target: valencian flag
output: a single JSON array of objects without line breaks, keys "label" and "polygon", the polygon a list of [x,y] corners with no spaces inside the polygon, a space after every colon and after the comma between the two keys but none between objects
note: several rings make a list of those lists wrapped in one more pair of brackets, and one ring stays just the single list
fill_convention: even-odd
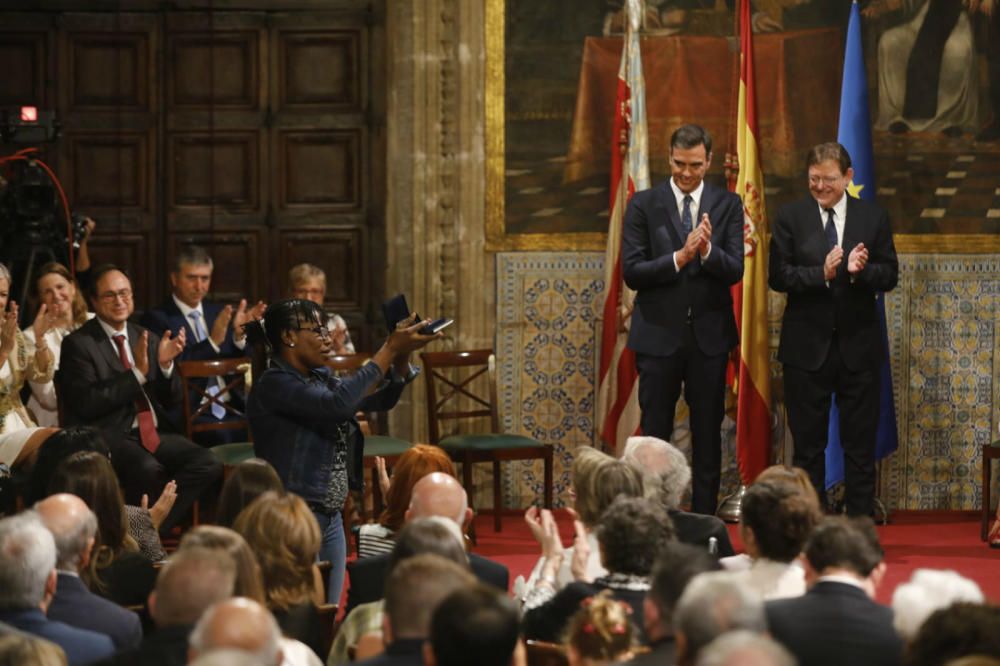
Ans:
[{"label": "valencian flag", "polygon": [[626,438],[638,432],[640,421],[638,398],[638,378],[634,353],[626,347],[627,336],[626,323],[631,315],[635,293],[624,285],[620,250],[624,213],[633,192],[649,188],[649,176],[644,88],[638,31],[642,13],[641,0],[627,0],[624,7],[626,30],[618,79],[611,151],[610,216],[605,263],[605,295],[598,381],[597,426],[600,437],[610,451],[621,454]]},{"label": "valencian flag", "polygon": [[[854,171],[853,180],[848,189],[849,195],[866,200],[875,200],[874,164],[868,100],[868,93],[863,52],[859,6],[856,1],[852,5],[847,34],[843,72],[838,133],[838,140],[850,154]],[[881,341],[883,348],[883,361],[880,370],[880,409],[876,440],[876,460],[880,460],[897,449],[898,442],[884,305],[884,297],[880,292],[877,305],[880,319]],[[840,444],[839,413],[835,400],[831,407],[826,455],[826,485],[828,489],[844,479],[844,455]]]},{"label": "valencian flag", "polygon": [[771,438],[769,350],[767,307],[767,259],[769,234],[764,201],[764,185],[759,153],[753,50],[749,0],[740,0],[740,76],[737,111],[737,139],[738,173],[733,190],[742,198],[744,210],[744,274],[742,282],[733,286],[734,309],[740,333],[740,358],[736,385],[737,395],[737,458],[743,483],[748,486],[769,463]]}]

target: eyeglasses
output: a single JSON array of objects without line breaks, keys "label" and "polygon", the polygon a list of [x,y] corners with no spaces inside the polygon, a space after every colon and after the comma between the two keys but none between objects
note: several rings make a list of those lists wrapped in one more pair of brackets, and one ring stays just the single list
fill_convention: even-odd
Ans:
[{"label": "eyeglasses", "polygon": [[124,302],[130,301],[133,293],[132,290],[128,288],[117,291],[110,291],[99,294],[98,297],[101,301],[111,303],[120,298]]},{"label": "eyeglasses", "polygon": [[831,186],[837,183],[842,178],[838,176],[827,176],[823,177],[817,176],[809,176],[808,181],[811,186],[816,186],[821,183],[828,186]]},{"label": "eyeglasses", "polygon": [[305,331],[313,333],[319,337],[323,339],[330,339],[331,336],[328,328],[324,326],[317,326],[315,327],[303,328],[299,328],[295,330],[301,331]]}]

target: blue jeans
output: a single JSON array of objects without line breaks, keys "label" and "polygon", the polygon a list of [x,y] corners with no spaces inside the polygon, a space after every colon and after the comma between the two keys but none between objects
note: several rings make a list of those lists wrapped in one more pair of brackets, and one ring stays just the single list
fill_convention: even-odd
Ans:
[{"label": "blue jeans", "polygon": [[339,604],[344,581],[346,562],[346,543],[341,512],[339,511],[329,515],[312,511],[319,525],[321,534],[321,543],[318,557],[319,561],[330,561],[332,565],[329,575],[327,603]]}]

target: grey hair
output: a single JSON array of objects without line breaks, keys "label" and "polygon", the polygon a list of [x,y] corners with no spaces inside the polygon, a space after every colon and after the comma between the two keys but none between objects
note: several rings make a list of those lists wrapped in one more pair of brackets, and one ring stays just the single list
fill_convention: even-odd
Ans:
[{"label": "grey hair", "polygon": [[702,649],[719,636],[732,630],[741,629],[763,634],[767,629],[764,607],[761,597],[745,585],[731,572],[722,571],[699,574],[691,580],[678,602],[674,617],[676,631],[684,634],[686,641],[686,660],[691,663]]},{"label": "grey hair", "polygon": [[0,262],[0,280],[7,280],[9,287],[12,283],[12,277],[10,271],[6,265]]},{"label": "grey hair", "polygon": [[894,613],[894,627],[902,639],[907,642],[913,639],[924,622],[933,612],[948,607],[957,602],[983,603],[985,599],[980,587],[973,581],[951,570],[916,569],[909,581],[898,586],[893,593],[891,606]]},{"label": "grey hair", "polygon": [[56,549],[54,539],[34,511],[28,511],[0,520],[0,610],[37,608],[45,596],[46,583],[56,564]]},{"label": "grey hair", "polygon": [[[282,635],[280,627],[272,614],[253,600],[240,597],[236,597],[218,602],[207,609],[198,620],[188,638],[188,646],[199,655],[226,652],[236,652],[251,660],[264,666],[275,666],[279,665],[280,646]],[[216,614],[222,606],[235,604],[245,606],[259,606],[268,618],[268,633],[266,640],[260,648],[254,652],[234,648],[224,645],[215,645],[210,642],[209,628]],[[252,663],[247,661],[237,663]]]},{"label": "grey hair", "polygon": [[[783,646],[767,636],[745,630],[737,630],[722,635],[703,648],[699,655],[696,666],[726,666],[730,664],[744,663],[765,664],[769,666],[796,666],[796,660]],[[754,656],[759,659],[749,663],[750,656]]]},{"label": "grey hair", "polygon": [[658,438],[646,436],[634,436],[627,439],[623,459],[643,474],[644,493],[647,498],[659,502],[667,511],[678,509],[691,481],[691,469],[683,453],[670,443]]},{"label": "grey hair", "polygon": [[189,264],[197,266],[204,266],[213,267],[213,262],[211,257],[203,247],[195,245],[186,245],[181,248],[175,257],[173,265],[173,272],[179,273],[183,264]]},{"label": "grey hair", "polygon": [[[414,521],[420,520],[438,524],[447,529],[450,534],[455,538],[462,549],[465,550],[465,539],[460,522],[456,522],[455,520],[441,516],[430,516],[423,518],[416,518]],[[463,509],[462,518],[464,519],[465,512]]]},{"label": "grey hair", "polygon": [[252,653],[246,651],[235,649],[220,649],[201,654],[188,664],[191,666],[268,666],[268,662],[262,661]]}]

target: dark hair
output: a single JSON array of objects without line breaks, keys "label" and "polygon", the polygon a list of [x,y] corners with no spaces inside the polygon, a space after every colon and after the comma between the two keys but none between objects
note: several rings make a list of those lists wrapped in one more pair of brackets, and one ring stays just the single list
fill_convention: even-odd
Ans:
[{"label": "dark hair", "polygon": [[673,524],[667,513],[660,505],[645,498],[620,496],[611,503],[598,522],[596,532],[602,550],[604,567],[610,572],[646,576],[650,574],[655,558],[675,537]]},{"label": "dark hair", "polygon": [[513,601],[501,593],[480,583],[468,588],[457,590],[444,599],[433,613],[431,624],[430,639],[436,663],[440,666],[463,666],[472,663],[482,666],[507,666],[510,662],[519,637],[519,612]]},{"label": "dark hair", "polygon": [[971,655],[983,655],[1000,656],[1000,634],[997,630],[1000,625],[1000,606],[961,602],[933,612],[924,622],[907,649],[904,662],[910,666],[937,666],[959,657]]},{"label": "dark hair", "polygon": [[172,272],[180,272],[182,264],[189,264],[201,266],[206,265],[212,267],[213,263],[212,258],[203,247],[195,245],[187,245],[182,247],[176,255],[172,267]]},{"label": "dark hair", "polygon": [[409,522],[398,532],[395,543],[390,555],[388,567],[390,571],[398,564],[407,559],[420,554],[434,554],[468,567],[468,558],[462,543],[458,541],[455,534],[435,518],[416,518]]},{"label": "dark hair", "polygon": [[831,567],[845,568],[866,578],[883,559],[883,553],[873,521],[869,518],[827,517],[821,520],[806,543],[804,552],[810,564],[818,574]]},{"label": "dark hair", "polygon": [[216,512],[216,523],[225,527],[233,527],[239,513],[255,499],[267,491],[283,491],[284,487],[274,467],[264,459],[252,458],[239,463],[224,483]]},{"label": "dark hair", "polygon": [[671,136],[670,141],[670,149],[672,152],[674,148],[689,149],[702,145],[705,147],[706,157],[712,153],[712,139],[710,133],[704,128],[698,125],[690,124],[686,124],[676,129]]},{"label": "dark hair", "polygon": [[701,573],[720,570],[721,566],[716,558],[708,553],[706,549],[675,541],[666,544],[657,555],[650,578],[649,598],[656,605],[664,622],[670,623],[677,603],[691,579]]},{"label": "dark hair", "polygon": [[747,489],[741,504],[741,523],[752,532],[762,557],[779,562],[790,562],[800,554],[806,541],[819,519],[819,514],[804,494],[794,485],[775,482],[756,482]]},{"label": "dark hair", "polygon": [[252,345],[265,347],[268,353],[273,356],[278,355],[284,345],[281,337],[283,332],[300,329],[304,322],[312,323],[318,319],[324,321],[324,314],[319,305],[304,299],[286,299],[273,303],[268,306],[262,319],[249,322],[245,327],[247,338]]},{"label": "dark hair", "polygon": [[92,426],[68,426],[58,430],[43,442],[38,451],[36,461],[31,470],[27,488],[26,505],[32,505],[48,496],[50,481],[60,463],[75,453],[83,451],[93,451],[109,458],[109,449],[100,431]]},{"label": "dark hair", "polygon": [[89,286],[89,290],[91,297],[95,299],[99,296],[98,291],[98,284],[103,277],[110,272],[117,271],[121,273],[131,282],[131,278],[128,272],[124,269],[112,263],[107,263],[98,266],[93,269],[90,279]]},{"label": "dark hair", "polygon": [[811,147],[807,154],[806,165],[807,170],[813,166],[829,160],[836,161],[839,165],[841,174],[846,174],[847,170],[851,167],[851,158],[846,148],[838,142],[827,142]]}]

